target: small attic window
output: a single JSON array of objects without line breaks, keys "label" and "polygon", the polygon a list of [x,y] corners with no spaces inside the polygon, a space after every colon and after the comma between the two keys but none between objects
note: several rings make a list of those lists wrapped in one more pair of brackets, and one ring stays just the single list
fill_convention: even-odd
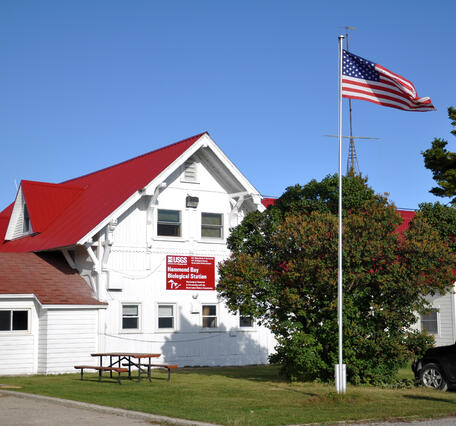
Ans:
[{"label": "small attic window", "polygon": [[23,233],[26,234],[31,233],[31,225],[30,218],[27,207],[24,203],[23,220]]},{"label": "small attic window", "polygon": [[184,169],[181,177],[181,181],[183,182],[198,183],[198,175],[197,164],[196,162],[192,160],[187,160],[184,165]]}]

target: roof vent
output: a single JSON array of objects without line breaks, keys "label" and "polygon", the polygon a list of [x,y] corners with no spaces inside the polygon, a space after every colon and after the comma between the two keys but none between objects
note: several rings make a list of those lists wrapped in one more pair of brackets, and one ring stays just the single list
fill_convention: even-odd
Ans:
[{"label": "roof vent", "polygon": [[198,181],[197,164],[196,162],[191,160],[187,160],[184,165],[184,170],[181,179],[182,182],[186,182],[197,183]]}]

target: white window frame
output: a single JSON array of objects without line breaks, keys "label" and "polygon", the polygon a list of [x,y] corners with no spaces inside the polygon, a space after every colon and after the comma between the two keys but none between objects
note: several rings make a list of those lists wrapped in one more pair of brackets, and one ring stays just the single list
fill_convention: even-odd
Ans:
[{"label": "white window frame", "polygon": [[[156,333],[157,332],[163,332],[163,333],[175,331],[177,330],[177,304],[173,302],[157,302],[156,305],[155,326]],[[173,327],[171,328],[160,328],[159,325],[159,310],[160,306],[172,306],[173,308]]]},{"label": "white window frame", "polygon": [[11,335],[19,335],[30,334],[31,332],[31,309],[29,308],[24,308],[17,307],[13,308],[0,308],[0,311],[8,311],[11,313],[10,316],[10,328],[12,328],[13,321],[12,320],[12,316],[14,311],[26,311],[27,313],[27,329],[25,330],[0,330],[0,335],[4,334]]},{"label": "white window frame", "polygon": [[[183,217],[182,210],[180,210],[169,208],[161,208],[156,210],[156,217],[155,234],[157,238],[162,239],[171,239],[175,240],[178,239],[182,239],[183,235]],[[167,211],[178,212],[179,214],[179,231],[180,231],[178,236],[168,235],[163,235],[159,234],[159,225],[160,223],[167,224],[165,223],[174,224],[177,222],[160,222],[159,219],[159,212],[161,211]]]},{"label": "white window frame", "polygon": [[[200,231],[201,239],[203,240],[220,241],[224,240],[225,231],[224,226],[224,222],[225,222],[223,213],[213,212],[201,212],[200,218],[201,220],[201,226]],[[220,216],[221,220],[221,225],[211,225],[203,224],[203,214],[216,215]],[[221,237],[217,237],[203,236],[203,226],[210,227],[208,228],[220,229],[221,233]]]},{"label": "white window frame", "polygon": [[[435,312],[436,314],[436,320],[437,332],[435,333],[431,333],[427,331],[426,332],[430,335],[436,336],[440,336],[441,329],[440,318],[440,307],[433,307],[431,310],[431,312]],[[421,331],[425,331],[423,325],[423,319],[422,321],[423,314],[421,314],[420,317],[420,329]]]},{"label": "white window frame", "polygon": [[[141,333],[142,331],[142,304],[139,302],[121,302],[120,307],[120,333]],[[138,327],[136,328],[123,328],[123,323],[124,315],[123,310],[124,306],[137,306],[138,308],[138,317],[137,315],[138,321]]]},{"label": "white window frame", "polygon": [[[219,309],[219,305],[216,303],[201,303],[201,329],[204,331],[211,331],[218,330],[220,326]],[[204,318],[212,318],[215,317],[216,322],[216,326],[214,327],[204,327]],[[216,312],[215,316],[213,315],[204,315],[204,307],[206,306],[214,306],[216,310]]]},{"label": "white window frame", "polygon": [[[251,316],[241,315],[241,313],[242,312],[238,311],[238,318],[237,316],[238,322],[238,329],[241,330],[246,330],[246,331],[254,329],[255,324],[255,320]],[[247,326],[241,326],[241,318],[243,317],[247,317],[251,318],[252,322],[251,325]]]}]

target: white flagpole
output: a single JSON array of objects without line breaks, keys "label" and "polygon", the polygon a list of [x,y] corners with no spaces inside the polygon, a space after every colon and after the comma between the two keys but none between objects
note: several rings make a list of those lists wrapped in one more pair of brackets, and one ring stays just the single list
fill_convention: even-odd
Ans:
[{"label": "white flagpole", "polygon": [[339,141],[339,191],[338,220],[338,303],[338,319],[339,341],[339,362],[335,367],[335,384],[337,393],[346,393],[346,367],[343,363],[343,313],[342,304],[343,300],[342,293],[342,55],[342,48],[344,36],[340,34],[339,39],[339,117],[338,121],[339,127],[338,133]]}]

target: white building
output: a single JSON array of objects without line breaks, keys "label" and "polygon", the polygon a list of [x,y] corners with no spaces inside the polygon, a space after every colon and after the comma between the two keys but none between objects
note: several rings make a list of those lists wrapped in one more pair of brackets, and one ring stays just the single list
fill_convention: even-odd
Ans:
[{"label": "white building", "polygon": [[[261,196],[208,135],[204,133],[105,169],[58,184],[22,181],[14,202],[0,213],[0,375],[74,372],[73,365],[93,363],[90,353],[120,351],[161,353],[163,362],[181,365],[238,365],[266,363],[275,343],[270,331],[255,324],[250,318],[230,313],[216,294],[217,264],[229,255],[225,242],[231,227],[238,225],[247,212],[264,209]],[[437,346],[455,343],[456,317],[456,297],[454,293],[434,297],[435,311],[420,318],[416,326],[435,335]],[[402,228],[406,227],[414,213],[401,211],[404,221]]]},{"label": "white building", "polygon": [[[436,346],[453,345],[456,341],[456,302],[455,283],[450,291],[443,295],[437,294],[427,299],[432,303],[433,308],[432,312],[419,316],[417,313],[417,321],[413,328],[423,330],[434,336]],[[407,229],[415,214],[415,211],[398,210],[403,220],[402,225],[395,231],[400,233]]]},{"label": "white building", "polygon": [[265,363],[274,346],[274,339],[269,330],[258,326],[249,318],[230,313],[216,295],[217,264],[229,255],[226,245],[229,228],[239,224],[247,212],[264,209],[261,196],[208,135],[204,133],[105,169],[58,184],[22,181],[15,202],[0,213],[0,309],[0,374],[47,373],[73,372],[76,364],[93,363],[90,354],[98,351],[161,352],[164,362],[182,365],[236,365]]}]

